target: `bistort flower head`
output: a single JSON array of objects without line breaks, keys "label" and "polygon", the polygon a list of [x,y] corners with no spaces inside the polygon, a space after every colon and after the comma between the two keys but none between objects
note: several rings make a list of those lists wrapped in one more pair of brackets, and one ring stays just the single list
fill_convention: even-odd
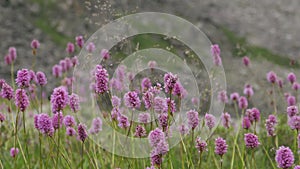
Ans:
[{"label": "bistort flower head", "polygon": [[293,153],[289,147],[281,146],[276,152],[275,161],[276,159],[277,165],[280,168],[287,169],[291,167],[294,163],[294,157]]},{"label": "bistort flower head", "polygon": [[62,87],[58,87],[54,89],[52,94],[51,97],[51,102],[52,112],[55,113],[56,113],[61,110],[65,108],[67,105],[69,101],[69,98],[68,93],[65,88],[66,87],[60,86]]}]

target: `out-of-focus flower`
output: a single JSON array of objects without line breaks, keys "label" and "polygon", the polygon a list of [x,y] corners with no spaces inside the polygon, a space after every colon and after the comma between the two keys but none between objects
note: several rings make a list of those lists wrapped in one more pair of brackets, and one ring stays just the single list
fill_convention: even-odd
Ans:
[{"label": "out-of-focus flower", "polygon": [[110,57],[109,51],[106,49],[102,49],[100,53],[100,54],[104,60],[108,60]]},{"label": "out-of-focus flower", "polygon": [[194,110],[191,110],[187,112],[187,118],[189,127],[193,130],[198,126],[199,122],[198,112]]},{"label": "out-of-focus flower", "polygon": [[35,40],[32,40],[31,44],[31,48],[34,49],[38,49],[40,45],[40,42],[38,40],[34,39]]},{"label": "out-of-focus flower", "polygon": [[250,64],[250,60],[248,56],[244,56],[243,59],[243,63],[247,68]]},{"label": "out-of-focus flower", "polygon": [[76,40],[76,44],[81,48],[83,47],[84,43],[84,41],[83,36],[78,36],[74,39]]},{"label": "out-of-focus flower", "polygon": [[275,84],[277,80],[277,75],[272,71],[271,71],[267,73],[267,78],[268,82]]}]

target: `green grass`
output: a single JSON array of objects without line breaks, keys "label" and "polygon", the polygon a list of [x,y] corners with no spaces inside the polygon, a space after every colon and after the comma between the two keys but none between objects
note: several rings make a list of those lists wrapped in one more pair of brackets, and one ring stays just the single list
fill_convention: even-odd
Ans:
[{"label": "green grass", "polygon": [[[254,58],[265,59],[275,64],[285,67],[291,67],[290,62],[291,60],[286,56],[281,55],[273,53],[273,52],[265,48],[258,46],[250,44],[247,42],[246,38],[238,36],[233,32],[226,28],[227,27],[220,26],[220,29],[226,37],[228,41],[232,44],[233,48],[232,50],[233,56],[244,57],[242,56],[247,56],[251,58]],[[294,65],[294,68],[300,68],[299,62]]]}]

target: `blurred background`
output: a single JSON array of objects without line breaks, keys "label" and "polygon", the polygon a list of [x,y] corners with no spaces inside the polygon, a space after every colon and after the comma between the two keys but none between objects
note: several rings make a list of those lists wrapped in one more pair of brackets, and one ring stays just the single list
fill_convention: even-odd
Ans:
[{"label": "blurred background", "polygon": [[[256,92],[251,101],[262,108],[269,105],[268,90],[260,90],[268,87],[265,78],[267,72],[273,69],[284,81],[288,72],[293,71],[298,75],[300,52],[300,36],[298,32],[300,28],[300,0],[294,0],[285,1],[277,0],[161,0],[93,0],[89,1],[79,0],[0,0],[0,52],[1,56],[0,69],[0,76],[9,80],[10,72],[10,67],[3,62],[9,46],[16,46],[18,55],[15,65],[17,69],[24,67],[30,68],[32,61],[32,52],[30,45],[31,39],[38,39],[41,43],[41,47],[38,52],[36,70],[44,70],[51,84],[52,66],[68,56],[65,50],[68,42],[74,42],[77,35],[84,35],[86,40],[99,28],[110,21],[125,15],[138,12],[153,11],[169,13],[179,16],[191,22],[200,28],[209,38],[212,42],[220,45],[222,58],[227,80],[228,94],[235,91],[242,93],[245,84],[251,84]],[[251,60],[250,70],[243,68],[242,57],[248,55]]]}]

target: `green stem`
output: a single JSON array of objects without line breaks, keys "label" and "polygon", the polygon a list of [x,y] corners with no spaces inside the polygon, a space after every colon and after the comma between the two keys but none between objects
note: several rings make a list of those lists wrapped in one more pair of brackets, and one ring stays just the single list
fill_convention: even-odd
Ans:
[{"label": "green stem", "polygon": [[81,151],[81,169],[83,169],[83,162],[84,148],[84,142],[82,142]]},{"label": "green stem", "polygon": [[58,121],[57,136],[58,136],[57,141],[58,139],[57,144],[57,157],[56,164],[56,168],[58,168],[59,157],[59,153],[60,139],[60,135],[59,130],[60,132],[59,128],[60,130],[60,112],[56,112],[58,113]]},{"label": "green stem", "polygon": [[[14,148],[16,149],[17,138],[18,128],[18,122],[19,114],[19,110],[18,110],[16,118],[15,129],[15,133],[14,138],[15,136],[14,141]],[[14,159],[14,168],[16,169],[16,156]]]},{"label": "green stem", "polygon": [[41,134],[39,131],[39,155],[40,157],[39,156],[40,159],[39,161],[40,169],[44,168],[42,166],[42,143]]}]

